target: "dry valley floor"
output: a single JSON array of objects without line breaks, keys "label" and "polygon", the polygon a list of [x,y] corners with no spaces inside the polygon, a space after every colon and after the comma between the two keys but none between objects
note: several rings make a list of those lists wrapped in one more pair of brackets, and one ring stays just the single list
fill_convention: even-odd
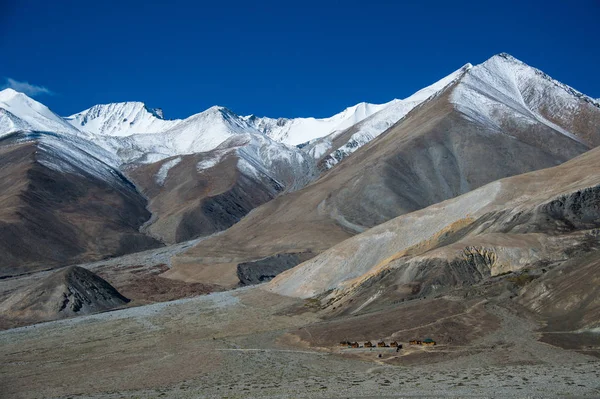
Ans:
[{"label": "dry valley floor", "polygon": [[[259,286],[19,328],[0,332],[0,391],[3,398],[272,398],[485,397],[600,397],[600,360],[589,353],[570,351],[537,341],[538,324],[533,316],[519,312],[519,307],[493,299],[478,298],[472,301],[458,301],[451,296],[399,306],[393,315],[385,317],[385,312],[330,320],[307,301],[271,294]],[[398,354],[393,349],[354,350],[338,348],[337,341],[355,338],[353,334],[373,340],[394,338],[406,345]],[[424,332],[441,333],[441,324],[446,335],[443,344],[430,348],[410,347],[407,341]],[[424,316],[428,307],[434,312],[446,312],[445,317],[410,319],[417,309]],[[371,317],[373,325],[365,326],[364,317]],[[387,331],[378,330],[377,320]],[[348,337],[337,337],[345,330]]]}]

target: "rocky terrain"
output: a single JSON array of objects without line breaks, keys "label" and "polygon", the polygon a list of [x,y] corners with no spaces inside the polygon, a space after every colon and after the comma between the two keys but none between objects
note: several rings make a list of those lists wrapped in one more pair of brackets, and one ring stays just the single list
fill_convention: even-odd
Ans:
[{"label": "rocky terrain", "polygon": [[[247,262],[281,253],[307,251],[318,253],[358,233],[394,218],[463,194],[490,182],[509,176],[558,165],[596,146],[600,139],[600,106],[591,100],[568,91],[563,86],[507,55],[498,55],[482,64],[465,71],[427,101],[413,109],[390,129],[300,191],[280,196],[255,210],[247,217],[218,237],[203,242],[172,260],[174,267],[193,280],[195,271],[218,264]],[[561,108],[563,117],[550,121],[536,110]],[[542,86],[545,90],[539,93],[531,88]],[[231,273],[229,266],[224,272]]]},{"label": "rocky terrain", "polygon": [[[278,293],[306,298],[336,290],[351,290],[365,282],[381,291],[384,285],[381,281],[374,285],[369,279],[380,277],[395,280],[393,288],[397,295],[401,293],[404,285],[418,284],[423,294],[436,294],[436,288],[443,288],[453,283],[462,284],[474,283],[484,278],[517,271],[532,265],[550,266],[597,249],[597,230],[600,225],[600,181],[596,172],[600,168],[599,149],[594,149],[562,165],[497,181],[458,197],[391,220],[339,244],[302,265],[277,277],[269,286]],[[408,298],[415,293],[408,289]]]},{"label": "rocky terrain", "polygon": [[[57,397],[89,398],[152,397],[190,398],[197,397],[322,398],[422,396],[445,397],[524,397],[541,398],[570,396],[596,398],[600,392],[597,358],[538,342],[535,331],[541,324],[523,309],[475,298],[465,302],[452,296],[436,301],[427,299],[369,315],[327,320],[307,301],[276,295],[255,287],[44,324],[0,332],[0,384],[5,387],[4,394],[12,398]],[[387,339],[392,336],[405,345],[399,354],[389,348],[367,350],[340,349],[337,342],[346,339]],[[411,347],[407,341],[423,333],[435,337],[442,331],[448,339],[431,348]]]},{"label": "rocky terrain", "polygon": [[8,326],[16,326],[35,322],[59,319],[101,312],[124,306],[130,301],[103,279],[91,272],[83,268],[77,266],[64,268],[54,272],[49,276],[34,284],[14,294],[0,305],[0,324],[4,329]]},{"label": "rocky terrain", "polygon": [[0,138],[0,196],[3,205],[0,209],[0,249],[2,260],[0,276],[10,276],[114,256],[160,246],[160,242],[140,232],[140,228],[150,217],[146,200],[126,176],[119,171],[78,146],[53,134],[42,132],[18,132]]},{"label": "rocky terrain", "polygon": [[[475,66],[468,64],[411,96],[383,104],[359,104],[329,118],[274,118],[239,115],[218,105],[182,120],[166,120],[161,110],[136,102],[101,104],[64,118],[27,96],[10,89],[0,91],[0,309],[0,396],[14,398],[206,397],[325,398],[423,396],[466,397],[600,397],[600,176],[600,103],[504,53]],[[381,341],[401,343],[402,349],[364,346]],[[432,347],[409,343],[428,337],[437,342]],[[339,342],[356,342],[363,347],[351,348]]]}]

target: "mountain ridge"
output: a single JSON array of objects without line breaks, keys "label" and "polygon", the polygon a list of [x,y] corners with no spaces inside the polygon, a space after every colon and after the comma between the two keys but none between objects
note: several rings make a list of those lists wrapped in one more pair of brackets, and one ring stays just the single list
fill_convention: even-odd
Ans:
[{"label": "mountain ridge", "polygon": [[[223,258],[242,263],[289,252],[309,252],[316,254],[334,244],[400,215],[410,213],[439,202],[452,198],[499,179],[557,165],[577,156],[600,144],[600,113],[598,108],[574,96],[557,99],[550,94],[535,92],[541,79],[526,72],[524,84],[513,93],[519,100],[516,113],[504,103],[506,98],[467,84],[485,68],[485,63],[473,67],[439,94],[411,110],[404,118],[373,140],[361,147],[348,159],[322,174],[319,179],[298,192],[282,195],[256,209],[248,216],[217,237],[210,238],[173,258],[174,270],[178,269],[189,277]],[[544,116],[530,117],[534,113],[522,98],[540,107],[556,107],[567,102],[570,106],[551,124]],[[478,102],[469,115],[457,107],[453,96],[457,92],[483,98],[481,114]],[[489,84],[507,74],[485,76]],[[564,129],[573,130],[574,134],[564,134]],[[469,117],[475,113],[483,118]],[[490,62],[498,62],[498,56]]]},{"label": "mountain ridge", "polygon": [[[270,257],[282,251],[319,253],[335,243],[399,215],[460,195],[495,179],[556,165],[600,144],[599,108],[585,96],[506,54],[499,54],[476,66],[468,64],[406,98],[383,104],[358,103],[325,120],[333,123],[326,130],[337,129],[345,123],[353,125],[300,146],[290,146],[269,136],[258,118],[240,116],[225,107],[215,106],[182,120],[165,121],[160,113],[137,101],[99,105],[71,116],[68,123],[38,102],[9,89],[0,93],[0,137],[20,130],[20,140],[31,139],[49,155],[41,161],[62,177],[94,178],[95,184],[112,186],[116,176],[145,192],[154,214],[143,222],[145,230],[171,244],[228,229],[222,236],[234,238],[218,248],[235,251],[241,262],[252,262],[257,257]],[[190,265],[205,262],[192,249],[175,259]],[[286,222],[306,227],[307,235],[295,237],[302,232],[276,231]],[[288,124],[317,118],[276,119],[261,120],[288,129]],[[245,248],[247,237],[270,241],[257,245]],[[247,220],[252,220],[267,231],[258,232]],[[286,207],[298,207],[288,217]],[[142,127],[146,132],[128,134]],[[221,184],[212,184],[218,178],[225,178]],[[352,162],[339,162],[351,156]],[[254,220],[261,213],[264,220]]]}]

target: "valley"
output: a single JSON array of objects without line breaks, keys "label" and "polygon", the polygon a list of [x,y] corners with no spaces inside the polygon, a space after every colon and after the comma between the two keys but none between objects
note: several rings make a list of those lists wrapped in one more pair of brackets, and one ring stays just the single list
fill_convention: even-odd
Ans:
[{"label": "valley", "polygon": [[[467,64],[408,97],[379,104],[360,103],[328,118],[273,118],[239,114],[218,105],[184,119],[166,120],[162,111],[139,102],[101,104],[63,118],[44,105],[10,88],[0,93],[0,396],[14,398],[143,398],[166,397],[266,398],[487,397],[599,397],[600,387],[600,103],[503,52],[477,65]],[[381,341],[401,343],[402,349],[364,347]],[[437,343],[430,346],[409,344],[428,338]],[[362,348],[341,347],[339,342],[357,342]]]},{"label": "valley", "polygon": [[[260,286],[43,324],[0,332],[1,352],[3,360],[1,384],[9,389],[4,394],[17,398],[56,397],[94,398],[101,397],[248,397],[281,398],[293,396],[303,398],[411,396],[425,392],[434,396],[510,396],[549,397],[569,395],[596,397],[599,393],[597,359],[586,352],[568,351],[537,341],[539,320],[500,301],[477,298],[464,302],[455,297],[421,301],[362,316],[325,320],[301,300],[265,293]],[[356,350],[338,348],[339,338],[350,334],[357,339],[376,339],[391,337],[406,342],[422,333],[454,338],[427,349],[415,349],[406,344],[399,354],[388,349]]]}]

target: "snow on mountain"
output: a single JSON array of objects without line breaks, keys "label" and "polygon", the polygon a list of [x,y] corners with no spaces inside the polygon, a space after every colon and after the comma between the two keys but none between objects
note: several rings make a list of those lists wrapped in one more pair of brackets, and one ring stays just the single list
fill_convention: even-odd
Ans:
[{"label": "snow on mountain", "polygon": [[[279,185],[278,190],[284,189],[292,191],[303,187],[318,176],[312,160],[306,154],[294,147],[277,142],[267,136],[257,133],[243,133],[230,137],[213,150],[208,152],[206,157],[195,166],[199,173],[216,166],[231,154],[235,154],[238,159],[237,168],[248,177],[261,180],[267,179]],[[169,169],[179,163],[179,159],[175,158],[162,165],[156,176],[157,182],[159,178],[164,182],[163,177]]]},{"label": "snow on mountain", "polygon": [[[414,108],[438,93],[461,77],[473,67],[470,63],[464,66],[433,84],[422,89],[402,100],[395,100],[386,107],[360,122],[352,129],[353,133],[344,145],[340,147],[327,156],[324,163],[324,167],[328,169],[349,155],[381,134],[401,119]],[[305,150],[309,153],[316,159],[321,158],[332,146],[335,139],[341,136],[339,133],[334,133],[320,140],[316,140],[306,146]]]},{"label": "snow on mountain", "polygon": [[283,118],[276,119],[265,117],[260,118],[253,115],[241,117],[257,130],[275,140],[291,145],[296,145],[305,143],[316,138],[324,137],[336,131],[342,131],[381,110],[397,102],[399,100],[393,100],[384,104],[372,104],[363,102],[348,108],[332,117],[320,119],[314,118],[295,118],[291,119]]},{"label": "snow on mountain", "polygon": [[181,162],[181,157],[176,157],[166,162],[162,165],[161,166],[155,177],[157,185],[163,186],[168,176],[169,170],[177,165]]},{"label": "snow on mountain", "polygon": [[[283,158],[270,163],[270,151],[278,151],[293,158],[293,163],[304,165],[306,153],[315,160],[323,159],[320,167],[328,169],[391,127],[417,106],[460,79],[450,98],[459,110],[469,117],[491,126],[500,126],[504,115],[515,112],[526,123],[542,122],[555,130],[576,140],[578,136],[554,123],[548,115],[573,119],[573,110],[582,99],[595,106],[600,106],[598,102],[505,54],[501,54],[475,67],[468,64],[448,76],[402,100],[393,100],[384,104],[359,103],[329,118],[298,118],[292,119],[249,116],[242,117],[223,107],[215,106],[182,120],[163,120],[162,110],[149,108],[139,101],[97,105],[66,118],[59,117],[42,104],[11,89],[0,91],[0,135],[20,130],[46,131],[67,134],[93,141],[98,156],[112,165],[119,156],[121,163],[150,163],[171,157],[214,150],[235,136],[255,144],[241,146],[260,158],[262,165],[281,163]],[[308,143],[300,150],[286,146]],[[85,147],[89,145],[80,140],[77,145]],[[98,146],[104,149],[100,155],[97,150]],[[267,148],[259,151],[260,145]]]},{"label": "snow on mountain", "polygon": [[121,186],[126,180],[119,170],[120,159],[113,154],[98,146],[89,140],[73,135],[53,132],[25,130],[6,134],[2,136],[2,141],[13,143],[37,143],[37,159],[39,163],[50,169],[64,173],[96,178],[108,182],[117,182]]},{"label": "snow on mountain", "polygon": [[[343,130],[396,102],[395,100],[388,103],[379,105],[363,103],[348,108],[342,112],[329,118],[322,119],[308,118],[286,119],[257,118],[253,116],[241,117],[224,107],[216,106],[182,120],[164,120],[160,118],[161,114],[146,107],[143,103],[133,102],[98,105],[64,119],[73,126],[92,135],[97,143],[106,149],[119,155],[124,163],[151,163],[170,157],[213,150],[234,135],[249,134],[255,137],[266,136],[275,141],[286,143],[297,143],[306,142],[308,138],[320,137],[334,131]],[[284,152],[290,151],[288,146]]]},{"label": "snow on mountain", "polygon": [[248,133],[261,134],[246,123],[243,119],[224,107],[214,106],[202,112],[187,118],[165,131],[154,134],[141,133],[124,137],[112,137],[105,139],[105,146],[118,154],[125,163],[133,162],[144,163],[150,163],[174,156],[210,151],[216,148],[232,136]]},{"label": "snow on mountain", "polygon": [[77,135],[82,135],[78,130],[66,122],[59,116],[54,113],[44,105],[36,101],[24,94],[9,88],[0,91],[0,135],[9,133],[20,130],[32,130],[54,132],[67,133]]},{"label": "snow on mountain", "polygon": [[95,143],[93,135],[80,131],[72,126],[45,106],[24,94],[11,89],[0,90],[0,136],[7,136],[15,132],[24,131],[19,137],[17,142],[30,141],[38,141],[40,148],[56,155],[47,166],[57,170],[72,172],[76,169],[95,175],[102,174],[106,177],[112,173],[105,168],[94,172],[94,167],[104,163],[109,169],[116,169],[120,166],[121,161],[114,152],[110,151]]},{"label": "snow on mountain", "polygon": [[[389,128],[416,106],[440,92],[450,84],[457,83],[451,95],[451,101],[459,110],[472,119],[501,131],[503,121],[515,116],[523,123],[530,124],[542,123],[556,131],[577,141],[583,140],[564,126],[577,126],[577,121],[573,119],[582,100],[594,106],[600,107],[597,101],[553,79],[541,71],[527,65],[507,54],[501,53],[474,67],[468,64],[443,79],[403,100],[397,102],[371,116],[353,127],[352,135],[345,144],[329,154],[323,161],[322,167],[328,169]],[[321,139],[315,140],[303,148],[317,160],[328,152],[335,140],[339,141],[340,132]],[[558,120],[562,121],[561,125],[554,122]]]},{"label": "snow on mountain", "polygon": [[261,133],[244,133],[231,137],[220,145],[212,152],[213,158],[205,159],[196,166],[198,170],[207,169],[215,166],[227,155],[234,151],[238,157],[238,169],[247,176],[267,182],[271,181],[280,186],[278,190],[284,189],[292,191],[302,188],[318,176],[314,163],[306,154],[296,148],[275,141]]},{"label": "snow on mountain", "polygon": [[0,135],[21,130],[32,130],[32,126],[28,123],[22,119],[18,117],[9,111],[3,108],[0,108]]},{"label": "snow on mountain", "polygon": [[80,130],[99,135],[116,136],[120,137],[127,136],[138,133],[157,133],[162,132],[171,128],[178,124],[182,120],[164,120],[162,110],[149,108],[140,102],[123,102],[119,103],[103,104],[96,105],[88,109],[65,118],[65,120],[75,127]]},{"label": "snow on mountain", "polygon": [[454,90],[451,97],[451,102],[465,115],[478,122],[501,131],[503,122],[509,114],[513,117],[518,116],[521,123],[533,125],[540,122],[560,133],[577,141],[582,141],[579,137],[550,120],[542,115],[550,113],[553,119],[560,119],[562,115],[573,114],[578,107],[581,99],[592,104],[599,106],[594,100],[567,86],[551,78],[543,72],[531,67],[507,54],[503,53],[495,56],[473,68],[460,82]]},{"label": "snow on mountain", "polygon": [[205,111],[195,115],[191,116],[172,128],[163,133],[169,140],[175,151],[181,153],[202,152],[212,150],[222,143],[228,138],[234,135],[250,132],[255,132],[253,128],[247,124],[244,120],[226,108],[218,106],[213,106]]}]

